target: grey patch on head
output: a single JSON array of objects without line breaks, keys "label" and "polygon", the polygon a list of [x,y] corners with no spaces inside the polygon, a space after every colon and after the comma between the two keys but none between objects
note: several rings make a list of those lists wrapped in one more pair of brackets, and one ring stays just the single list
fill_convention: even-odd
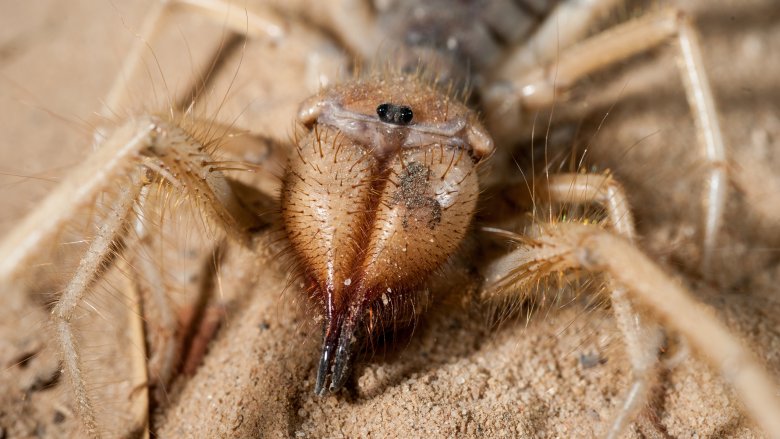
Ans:
[{"label": "grey patch on head", "polygon": [[607,360],[597,353],[589,353],[587,354],[581,354],[579,359],[581,366],[585,369],[592,368],[604,364]]},{"label": "grey patch on head", "polygon": [[442,210],[440,203],[436,199],[426,195],[430,186],[428,182],[431,170],[426,166],[417,162],[411,162],[405,168],[399,177],[399,186],[392,199],[394,203],[403,203],[407,211],[403,218],[403,226],[406,230],[409,225],[409,217],[414,215],[430,213],[427,223],[428,227],[432,230],[441,222]]}]

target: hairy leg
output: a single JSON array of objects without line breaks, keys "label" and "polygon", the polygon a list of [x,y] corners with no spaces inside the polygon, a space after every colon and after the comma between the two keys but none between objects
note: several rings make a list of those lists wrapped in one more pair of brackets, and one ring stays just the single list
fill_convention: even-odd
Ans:
[{"label": "hairy leg", "polygon": [[[658,350],[662,341],[662,332],[657,325],[645,321],[635,309],[624,286],[612,283],[611,287],[611,302],[618,326],[623,334],[632,367],[633,382],[606,436],[612,438],[619,438],[644,405],[655,378]],[[592,174],[556,174],[540,180],[533,187],[533,199],[539,201],[545,201],[549,204],[566,204],[571,205],[594,204],[599,205],[606,211],[611,228],[629,242],[633,242],[636,236],[634,223],[623,188],[611,176]],[[503,279],[509,271],[521,265],[510,253],[489,269],[488,279]],[[499,283],[495,286],[502,291],[512,287],[512,283],[506,284]],[[548,221],[552,222],[552,210]]]},{"label": "hairy leg", "polygon": [[749,415],[770,437],[780,436],[780,402],[776,393],[777,385],[764,369],[761,364],[717,318],[710,309],[693,299],[688,291],[676,280],[669,276],[630,242],[598,227],[572,223],[542,224],[534,237],[521,236],[510,232],[500,232],[502,237],[509,237],[520,246],[513,253],[515,267],[492,281],[513,284],[515,288],[532,285],[540,276],[573,270],[582,270],[605,274],[617,285],[621,285],[635,303],[660,320],[666,328],[676,331],[686,338],[709,362],[735,390]]},{"label": "hairy leg", "polygon": [[723,218],[726,194],[726,153],[714,99],[702,58],[699,40],[690,19],[680,11],[670,9],[624,23],[562,51],[554,62],[521,72],[499,67],[499,74],[485,92],[488,108],[493,110],[488,116],[488,122],[497,140],[513,138],[519,126],[517,111],[551,106],[559,94],[587,75],[635,55],[651,49],[667,41],[673,41],[679,49],[679,66],[696,126],[699,142],[703,146],[702,156],[709,168],[704,196],[703,245],[701,270],[705,277],[709,275]]},{"label": "hairy leg", "polygon": [[257,219],[243,207],[220,170],[220,162],[213,160],[206,147],[177,126],[154,117],[144,117],[127,123],[116,131],[101,148],[45,199],[0,246],[1,267],[0,282],[11,283],[57,238],[59,232],[82,211],[89,210],[119,183],[119,190],[107,204],[108,212],[102,219],[96,235],[51,313],[63,351],[65,371],[72,383],[79,413],[91,436],[98,437],[98,425],[87,390],[80,353],[71,320],[94,284],[111,264],[122,246],[126,232],[131,225],[135,206],[142,205],[143,195],[151,184],[166,184],[201,209],[203,213],[224,228],[230,238],[247,243],[249,230],[257,224]]}]

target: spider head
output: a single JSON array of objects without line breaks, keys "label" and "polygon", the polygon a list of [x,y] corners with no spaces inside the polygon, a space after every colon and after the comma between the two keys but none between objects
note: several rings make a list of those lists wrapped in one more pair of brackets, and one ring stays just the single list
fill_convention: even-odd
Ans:
[{"label": "spider head", "polygon": [[346,380],[360,328],[373,328],[372,321],[391,321],[401,299],[414,296],[413,292],[456,251],[472,220],[479,190],[474,166],[493,149],[490,137],[467,108],[431,87],[408,78],[357,82],[329,89],[305,103],[300,112],[300,120],[306,129],[290,159],[282,191],[282,211],[286,232],[312,291],[313,300],[321,304],[324,317],[324,339],[315,392],[321,395],[341,388]]}]

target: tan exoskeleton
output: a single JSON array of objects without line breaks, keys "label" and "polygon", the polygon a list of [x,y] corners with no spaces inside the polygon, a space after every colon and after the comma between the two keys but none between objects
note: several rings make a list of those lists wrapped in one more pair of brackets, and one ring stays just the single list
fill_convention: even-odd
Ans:
[{"label": "tan exoskeleton", "polygon": [[[333,32],[352,53],[369,60],[388,39],[400,39],[395,67],[327,88],[303,103],[297,118],[300,125],[286,165],[279,206],[281,224],[305,289],[323,316],[323,343],[314,391],[320,395],[339,391],[345,384],[362,329],[400,318],[393,311],[414,304],[421,285],[459,251],[463,238],[473,230],[514,242],[518,248],[479,266],[485,274],[484,295],[516,294],[554,273],[582,270],[606,274],[611,290],[611,303],[628,348],[634,381],[606,435],[620,437],[647,400],[662,336],[659,328],[634,310],[640,304],[669,329],[681,333],[735,388],[750,415],[769,435],[780,435],[779,407],[772,380],[748,351],[715,318],[636,247],[633,219],[620,185],[607,175],[560,174],[534,180],[535,203],[602,205],[606,212],[608,232],[599,225],[535,223],[526,234],[473,223],[480,191],[501,186],[495,171],[478,182],[477,169],[496,148],[494,161],[507,159],[502,151],[525,130],[520,114],[553,104],[557,93],[591,72],[667,41],[674,41],[680,50],[681,69],[709,170],[704,219],[702,271],[709,271],[724,204],[726,160],[715,108],[692,26],[685,16],[672,10],[648,15],[578,43],[592,19],[616,1],[562,2],[524,43],[511,43],[504,53],[494,54],[426,14],[417,14],[418,27],[438,29],[435,38],[420,38],[407,47],[412,32],[404,23],[416,6],[377,1],[378,17],[363,2],[285,2],[249,11],[215,0],[183,0],[162,4],[150,18],[143,37],[128,61],[125,76],[133,75],[146,42],[152,40],[173,8],[187,8],[222,20],[229,29],[252,37],[278,38],[284,23],[275,15],[280,11],[306,18]],[[267,225],[244,193],[263,189],[242,187],[224,175],[231,167],[251,166],[217,158],[211,132],[201,130],[190,105],[172,105],[171,114],[132,117],[102,139],[100,148],[0,244],[0,281],[12,283],[69,221],[115,186],[109,210],[52,313],[64,360],[64,369],[73,384],[79,414],[90,436],[100,436],[101,421],[95,417],[71,320],[74,312],[120,251],[128,228],[143,229],[143,213],[155,187],[165,186],[191,200],[236,243],[250,248],[253,237]],[[442,88],[442,83],[462,87],[464,63],[458,56],[468,56],[478,69],[472,72],[476,99],[486,118],[484,127],[474,111]],[[526,37],[507,24],[513,14],[486,11],[486,20],[509,42]],[[120,82],[108,98],[108,110],[123,106],[125,87]],[[444,71],[428,81],[415,69],[419,60]],[[225,150],[236,151],[232,136],[240,130],[225,127],[219,140]],[[440,46],[451,47],[452,54],[438,55]],[[139,266],[137,276],[150,276],[151,271]]]}]

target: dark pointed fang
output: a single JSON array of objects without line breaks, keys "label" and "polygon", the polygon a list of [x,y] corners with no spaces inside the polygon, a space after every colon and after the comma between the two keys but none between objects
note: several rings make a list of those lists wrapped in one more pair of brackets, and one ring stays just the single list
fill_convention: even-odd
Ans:
[{"label": "dark pointed fang", "polygon": [[363,314],[363,305],[349,307],[344,316],[334,316],[333,320],[325,323],[322,352],[319,363],[315,391],[318,396],[323,396],[328,393],[336,392],[343,387],[349,375],[352,357],[355,347],[356,335],[355,333]]}]

